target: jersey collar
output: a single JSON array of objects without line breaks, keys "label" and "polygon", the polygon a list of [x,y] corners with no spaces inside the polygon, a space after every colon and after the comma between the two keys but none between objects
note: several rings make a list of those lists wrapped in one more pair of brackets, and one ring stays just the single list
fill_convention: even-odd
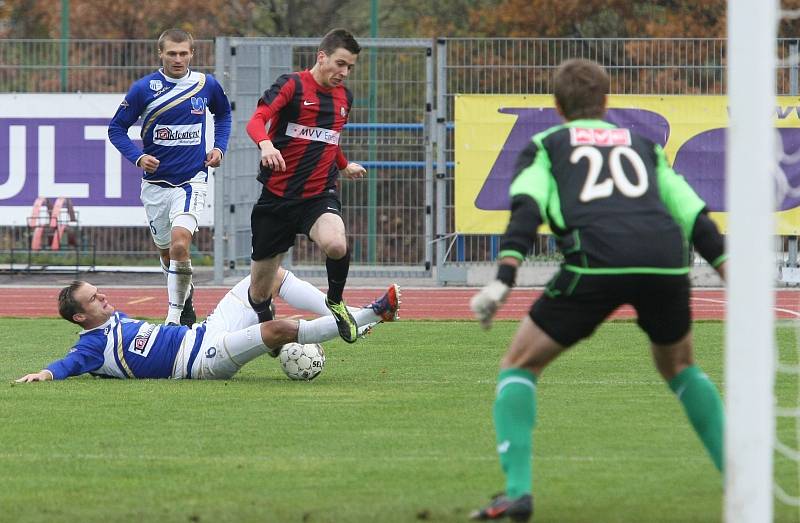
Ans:
[{"label": "jersey collar", "polygon": [[78,334],[81,335],[97,330],[103,329],[103,330],[107,327],[109,327],[113,324],[115,320],[119,321],[118,313],[115,311],[113,315],[104,323],[93,328],[81,330]]},{"label": "jersey collar", "polygon": [[599,119],[579,119],[570,121],[564,123],[564,127],[596,128],[616,128],[616,125],[606,121]]},{"label": "jersey collar", "polygon": [[159,68],[159,72],[164,79],[169,82],[175,84],[179,83],[184,80],[188,79],[192,73],[192,69],[187,69],[187,73],[184,77],[178,78],[173,78],[165,74],[163,68]]}]

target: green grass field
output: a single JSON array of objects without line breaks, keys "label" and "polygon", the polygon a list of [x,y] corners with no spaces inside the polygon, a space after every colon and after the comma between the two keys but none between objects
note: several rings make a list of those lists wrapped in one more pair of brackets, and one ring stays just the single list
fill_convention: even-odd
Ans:
[{"label": "green grass field", "polygon": [[[265,357],[252,363],[230,382],[125,381],[73,378],[64,382],[15,385],[10,381],[63,355],[78,329],[61,320],[1,319],[0,324],[0,376],[5,381],[0,398],[0,521],[154,521],[209,522],[227,521],[324,522],[464,521],[468,513],[504,486],[495,453],[491,410],[498,361],[517,324],[503,321],[488,333],[467,322],[404,322],[380,326],[369,339],[350,347],[338,341],[325,344],[328,357],[325,372],[314,382],[289,382],[275,360]],[[603,326],[592,340],[582,343],[549,368],[539,383],[534,472],[537,522],[720,522],[722,481],[685,418],[681,407],[652,367],[645,339],[633,323],[617,322]],[[713,381],[721,384],[723,323],[696,324],[697,359]],[[776,461],[782,487],[798,495],[798,464]],[[797,406],[797,375],[779,382],[779,396]],[[776,503],[776,521],[800,522],[797,510]],[[794,424],[779,425],[783,440],[797,448]]]}]

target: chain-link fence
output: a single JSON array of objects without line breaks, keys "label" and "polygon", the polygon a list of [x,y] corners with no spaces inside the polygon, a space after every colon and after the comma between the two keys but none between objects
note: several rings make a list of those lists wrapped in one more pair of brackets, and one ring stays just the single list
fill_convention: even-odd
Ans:
[{"label": "chain-link fence", "polygon": [[[160,67],[157,45],[155,40],[89,40],[5,39],[0,41],[0,93],[125,93],[134,81]],[[99,265],[153,264],[157,253],[147,227],[118,227],[83,227],[81,231],[81,253],[93,252],[95,262]],[[29,231],[24,227],[0,226],[0,263],[25,264],[28,260]],[[195,51],[191,68],[205,72],[214,72],[214,40],[195,40]],[[212,230],[200,229],[193,245],[195,263],[210,264],[213,251]],[[66,252],[63,257],[56,253],[38,253],[30,259],[41,264],[60,263],[61,259],[72,260],[71,245],[62,247]]]},{"label": "chain-link fence", "polygon": [[[726,40],[722,39],[500,39],[444,38],[433,41],[380,39],[360,41],[364,48],[348,84],[355,96],[355,105],[341,145],[350,159],[364,164],[370,173],[368,180],[341,183],[344,212],[356,267],[431,274],[430,268],[487,263],[497,254],[497,235],[460,235],[454,224],[454,99],[457,94],[549,94],[555,68],[566,58],[583,57],[600,61],[609,70],[612,94],[672,95],[677,94],[708,95],[725,93]],[[217,73],[235,105],[233,135],[217,185],[215,216],[218,233],[202,232],[195,243],[199,254],[209,259],[213,252],[219,271],[246,268],[250,240],[249,211],[259,189],[254,179],[259,154],[243,130],[260,94],[282,73],[312,66],[317,39],[223,38],[196,41],[192,68]],[[0,40],[0,92],[17,93],[51,92],[122,93],[137,79],[159,66],[155,40]],[[146,227],[86,227],[85,236],[98,248],[97,255],[118,259],[151,259],[155,252]],[[322,269],[322,257],[313,245],[302,239],[292,254],[294,264]],[[786,63],[777,70],[778,94],[797,94],[797,68]],[[535,248],[538,263],[554,263],[557,259],[552,239],[543,235]],[[779,40],[779,58],[796,55],[796,40]],[[3,249],[23,236],[0,226]],[[790,250],[797,244],[790,240],[780,243]]]},{"label": "chain-link fence", "polygon": [[[96,93],[125,93],[134,81],[160,67],[157,44],[155,40],[93,40],[1,39],[0,44],[0,92],[33,93],[73,92]],[[204,72],[214,72],[214,40],[195,40],[195,50],[191,68]]]},{"label": "chain-link fence", "polygon": [[[443,38],[437,41],[437,142],[442,145],[438,150],[437,163],[448,166],[446,170],[437,172],[437,247],[436,257],[438,266],[454,265],[467,266],[492,261],[497,254],[499,237],[494,235],[462,235],[455,229],[454,204],[454,102],[457,94],[552,94],[553,73],[560,63],[571,58],[588,58],[602,63],[610,75],[612,94],[663,95],[723,95],[726,91],[726,39],[526,39]],[[784,62],[776,72],[779,95],[797,94],[797,68]],[[552,237],[540,236],[531,264],[558,264],[558,257]],[[778,41],[779,58],[797,56],[797,40]],[[796,249],[796,241],[778,242],[779,248]]]},{"label": "chain-link fence", "polygon": [[[427,274],[431,266],[432,217],[430,204],[433,191],[429,116],[433,101],[433,69],[432,42],[424,40],[384,39],[361,39],[362,51],[346,83],[354,96],[353,107],[340,144],[349,160],[363,164],[369,175],[363,180],[340,180],[343,215],[350,243],[353,274],[381,272]],[[234,122],[229,149],[217,180],[216,191],[223,196],[222,205],[218,205],[214,223],[222,224],[223,234],[217,236],[216,262],[219,277],[223,270],[248,271],[250,252],[250,212],[261,190],[256,178],[259,157],[258,150],[245,132],[245,126],[263,92],[275,82],[280,74],[311,68],[315,62],[319,41],[315,39],[255,38],[223,38],[217,42],[217,76],[222,78],[234,108]],[[285,262],[304,274],[324,271],[324,256],[316,246],[304,237],[298,237],[296,245]]]}]

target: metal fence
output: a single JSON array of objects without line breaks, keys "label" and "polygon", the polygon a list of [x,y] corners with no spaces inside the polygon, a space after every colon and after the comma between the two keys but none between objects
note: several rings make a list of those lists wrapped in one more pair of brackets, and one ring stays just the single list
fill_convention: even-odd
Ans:
[{"label": "metal fence", "polygon": [[[127,91],[132,82],[160,67],[157,44],[155,40],[100,40],[2,39],[0,43],[0,92],[36,93],[67,92],[106,93],[121,93]],[[213,72],[215,42],[211,40],[195,40],[195,52],[192,62],[192,68],[205,72]]]},{"label": "metal fence", "polygon": [[[702,95],[721,95],[726,93],[726,39],[537,39],[517,38],[501,39],[443,38],[437,41],[437,131],[437,165],[445,165],[448,169],[437,171],[437,221],[436,232],[437,248],[435,258],[442,275],[442,268],[463,268],[492,261],[497,253],[497,235],[459,235],[454,226],[454,153],[453,138],[454,102],[456,94],[548,94],[552,92],[553,72],[562,61],[572,58],[586,58],[596,60],[605,66],[611,78],[611,94],[669,95],[683,94]],[[778,95],[798,94],[797,67],[786,60],[776,71]],[[539,256],[529,263],[542,264],[559,263],[552,238],[541,236],[533,252]],[[781,60],[797,54],[797,40],[781,39],[778,43],[778,55]],[[796,259],[797,245],[796,238],[778,242],[778,248]],[[446,277],[464,281],[463,272],[448,270]]]},{"label": "metal fence", "polygon": [[[355,106],[341,144],[351,160],[363,163],[371,173],[366,181],[342,181],[342,195],[355,268],[430,275],[447,268],[489,263],[496,254],[497,235],[460,235],[454,226],[454,177],[453,122],[456,93],[550,94],[553,72],[561,61],[574,57],[594,58],[605,65],[610,75],[612,94],[725,94],[726,41],[722,39],[502,39],[444,38],[436,40],[362,39],[363,51],[348,84],[355,96]],[[213,254],[219,276],[229,270],[246,270],[250,239],[249,210],[260,189],[254,180],[259,154],[243,130],[261,93],[279,74],[312,66],[317,39],[221,38],[216,41],[198,40],[192,68],[217,73],[235,105],[233,133],[229,151],[217,179],[216,234],[205,233],[198,240],[199,253],[206,256]],[[155,40],[0,40],[0,92],[124,92],[134,80],[158,66]],[[149,240],[145,227],[123,229],[90,228],[86,232],[103,253],[126,257],[153,256]],[[303,239],[296,244],[291,261],[296,265],[323,270],[322,258],[313,245]],[[797,69],[784,64],[776,72],[779,95],[797,94]],[[543,236],[536,247],[537,263],[555,263],[554,242]],[[796,56],[796,40],[778,40],[779,58]],[[18,236],[0,228],[5,243]]]},{"label": "metal fence", "polygon": [[[340,143],[349,160],[362,164],[369,171],[366,180],[340,180],[344,220],[348,232],[353,266],[350,274],[386,272],[418,275],[431,273],[433,224],[430,204],[433,190],[430,110],[433,103],[433,61],[431,41],[400,39],[361,39],[363,50],[347,83],[354,96],[354,105]],[[215,259],[218,279],[224,271],[247,271],[251,249],[250,212],[261,191],[256,179],[259,157],[258,151],[244,130],[261,94],[272,85],[279,75],[313,66],[319,43],[317,39],[253,38],[222,38],[217,41],[217,76],[222,79],[234,108],[234,123],[229,148],[216,180],[215,192],[223,197],[222,205],[216,205],[215,223],[225,232],[216,236]],[[324,257],[316,246],[304,237],[300,237],[286,262],[302,274],[324,273]]]},{"label": "metal fence", "polygon": [[[66,41],[45,39],[0,39],[0,93],[46,93],[69,92],[102,93],[125,93],[134,81],[160,67],[156,40],[70,40]],[[157,254],[147,227],[84,227],[81,231],[82,253],[94,252],[97,264],[104,265],[154,264]],[[28,260],[27,253],[28,231],[23,227],[0,227],[0,261],[23,265]],[[213,73],[215,41],[211,40],[195,40],[195,52],[192,62],[193,69]],[[196,263],[210,264],[213,251],[212,231],[200,230],[193,245]],[[66,245],[64,256],[59,257],[57,253],[39,253],[32,259],[47,263],[59,263],[61,258],[71,260],[72,254]]]}]

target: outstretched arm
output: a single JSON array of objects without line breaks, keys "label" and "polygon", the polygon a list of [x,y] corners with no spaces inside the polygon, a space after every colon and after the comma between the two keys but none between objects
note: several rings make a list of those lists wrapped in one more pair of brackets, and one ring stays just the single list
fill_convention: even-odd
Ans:
[{"label": "outstretched arm", "polygon": [[15,381],[23,383],[52,380],[62,380],[71,376],[75,376],[94,371],[101,367],[103,363],[103,358],[102,351],[96,352],[85,346],[81,346],[79,342],[65,357],[49,364],[46,368],[39,372],[26,375]]},{"label": "outstretched arm", "polygon": [[470,307],[484,329],[488,329],[496,312],[505,301],[511,289],[515,283],[517,270],[524,258],[530,250],[535,240],[538,227],[542,222],[538,205],[533,199],[526,195],[515,196],[512,202],[512,214],[508,227],[500,243],[500,248],[497,277],[471,299]]},{"label": "outstretched arm", "polygon": [[545,222],[544,213],[550,189],[549,159],[535,138],[521,153],[517,160],[516,171],[509,193],[511,200],[511,217],[505,233],[500,242],[499,262],[497,278],[488,284],[471,299],[470,307],[484,329],[488,329],[496,312],[505,301],[511,289],[515,284],[517,269],[530,251],[535,241],[538,227]]}]

